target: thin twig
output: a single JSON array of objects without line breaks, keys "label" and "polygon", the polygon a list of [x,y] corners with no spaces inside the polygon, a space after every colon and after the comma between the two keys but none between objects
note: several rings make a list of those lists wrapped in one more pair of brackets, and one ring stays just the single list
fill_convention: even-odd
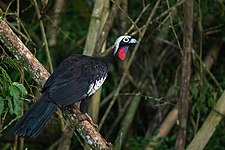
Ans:
[{"label": "thin twig", "polygon": [[111,135],[115,130],[116,126],[120,123],[119,122],[124,115],[124,114],[126,111],[128,107],[131,102],[131,97],[129,97],[129,98],[125,103],[122,109],[119,110],[118,113],[117,117],[111,126],[109,131],[107,132],[106,139],[109,139]]},{"label": "thin twig", "polygon": [[[117,5],[117,6],[121,11],[121,13],[122,11],[124,15],[125,14],[128,19],[129,19],[132,24],[132,27],[135,27],[138,31],[140,33],[142,32],[140,30],[136,23],[138,22],[138,19],[136,20],[137,22],[134,22],[126,12],[122,9],[118,3],[117,4],[115,0],[110,0]],[[142,10],[145,10],[141,12],[143,12],[147,9],[149,5],[148,5]],[[130,32],[125,33],[127,34]],[[139,14],[139,16],[140,16],[140,15]]]},{"label": "thin twig", "polygon": [[49,49],[48,44],[47,37],[46,37],[44,25],[42,19],[41,21],[41,16],[39,8],[36,0],[33,0],[34,4],[38,19],[40,19],[40,26],[42,37],[44,44],[46,52],[48,62],[50,69],[50,73],[54,72],[53,71],[52,61],[51,58]]},{"label": "thin twig", "polygon": [[[169,12],[170,26],[174,35],[175,38],[181,54],[183,57],[183,52],[181,46],[181,44],[180,43],[177,35],[173,24],[173,20],[171,12]],[[167,4],[168,10],[170,9],[169,1],[167,0],[166,0]]]},{"label": "thin twig", "polygon": [[175,10],[176,10],[176,8],[185,2],[185,0],[181,0],[179,1],[175,4],[162,13],[151,21],[150,23],[155,22],[159,20],[166,15],[171,12]]},{"label": "thin twig", "polygon": [[136,24],[137,24],[137,23],[143,15],[145,13],[143,12],[147,12],[146,11],[150,5],[151,4],[147,4],[142,10],[138,17],[137,18],[130,27],[127,31],[126,33],[128,33],[126,34],[130,33],[133,28],[134,28],[135,26],[140,34],[140,29],[138,28]]}]

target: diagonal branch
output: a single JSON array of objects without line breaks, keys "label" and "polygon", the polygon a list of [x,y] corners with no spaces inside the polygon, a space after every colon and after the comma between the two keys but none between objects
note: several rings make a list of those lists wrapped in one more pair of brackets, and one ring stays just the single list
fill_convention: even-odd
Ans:
[{"label": "diagonal branch", "polygon": [[[35,57],[23,43],[16,35],[2,18],[0,15],[0,39],[2,42],[16,58],[26,70],[30,73],[33,78],[39,85],[43,86],[43,85],[49,76],[50,74]],[[87,120],[81,121],[79,123],[74,115],[79,116],[83,114],[80,111],[77,107],[74,107],[72,111],[77,113],[73,115],[67,111],[64,111],[64,112],[68,118],[71,118],[72,125],[76,128],[77,131],[91,148],[96,149],[110,149],[109,145],[108,144],[105,140],[95,129]],[[2,14],[1,10],[0,9],[0,14]]]}]

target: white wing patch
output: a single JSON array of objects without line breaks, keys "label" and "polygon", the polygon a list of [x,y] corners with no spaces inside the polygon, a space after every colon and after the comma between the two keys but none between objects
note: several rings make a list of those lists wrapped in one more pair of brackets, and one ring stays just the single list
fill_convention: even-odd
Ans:
[{"label": "white wing patch", "polygon": [[104,82],[107,76],[104,76],[106,77],[102,77],[99,81],[98,79],[95,83],[90,84],[89,89],[87,95],[89,96],[95,93],[101,86]]}]

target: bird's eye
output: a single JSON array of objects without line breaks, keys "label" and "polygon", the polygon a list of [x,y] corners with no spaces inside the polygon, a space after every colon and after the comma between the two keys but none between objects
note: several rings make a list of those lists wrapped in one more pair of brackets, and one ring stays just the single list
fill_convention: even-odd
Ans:
[{"label": "bird's eye", "polygon": [[123,42],[127,43],[129,40],[129,38],[125,38],[124,37]]}]

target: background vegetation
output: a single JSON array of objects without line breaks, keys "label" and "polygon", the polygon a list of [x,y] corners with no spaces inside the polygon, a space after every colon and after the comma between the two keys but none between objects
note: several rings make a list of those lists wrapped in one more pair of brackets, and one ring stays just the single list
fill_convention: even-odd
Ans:
[{"label": "background vegetation", "polygon": [[[100,123],[100,132],[105,139],[119,149],[151,149],[153,145],[155,149],[175,149],[177,130],[177,103],[180,99],[182,58],[183,53],[182,44],[184,29],[183,1],[167,0],[161,2],[148,27],[146,22],[153,9],[156,2],[147,0],[135,1],[121,0],[120,6],[115,16],[112,26],[107,37],[106,47],[111,47],[117,37],[127,33],[137,38],[141,36],[140,31],[146,30],[130,66],[129,61],[134,51],[130,49],[127,59],[122,63],[117,57],[111,67],[111,71],[100,93],[100,103],[92,104],[90,111],[95,121]],[[75,1],[61,0],[38,1],[36,6],[36,0],[25,1],[15,0],[1,0],[0,5],[4,18],[15,32],[38,59],[51,73],[63,59],[73,54],[84,54],[104,55],[104,51],[100,52],[96,51],[92,52],[87,51],[87,42],[98,40],[99,35],[94,39],[88,40],[88,35],[91,27],[100,33],[104,25],[103,13],[99,25],[94,12],[97,1],[89,0],[79,0]],[[225,86],[225,56],[224,46],[225,36],[225,1],[211,0],[206,1],[196,0],[194,6],[193,42],[190,90],[190,103],[188,116],[186,144],[190,143],[221,95]],[[21,140],[10,132],[15,122],[40,94],[41,88],[24,69],[11,53],[7,49],[1,42],[0,52],[0,134],[0,149],[58,149],[62,148],[62,133],[66,132],[61,114],[59,110],[49,121],[41,135],[35,139],[29,139]],[[225,149],[225,123],[223,119],[204,149]],[[83,149],[85,144],[79,135],[75,133],[68,137],[71,143],[67,145],[67,149]],[[115,1],[111,1],[104,6],[105,16],[109,13]],[[103,123],[102,118],[115,98],[115,102]],[[121,85],[121,78],[124,74],[124,70],[127,73]],[[92,21],[98,26],[93,28]],[[118,87],[121,89],[115,96]],[[93,98],[97,101],[98,97]]]}]

